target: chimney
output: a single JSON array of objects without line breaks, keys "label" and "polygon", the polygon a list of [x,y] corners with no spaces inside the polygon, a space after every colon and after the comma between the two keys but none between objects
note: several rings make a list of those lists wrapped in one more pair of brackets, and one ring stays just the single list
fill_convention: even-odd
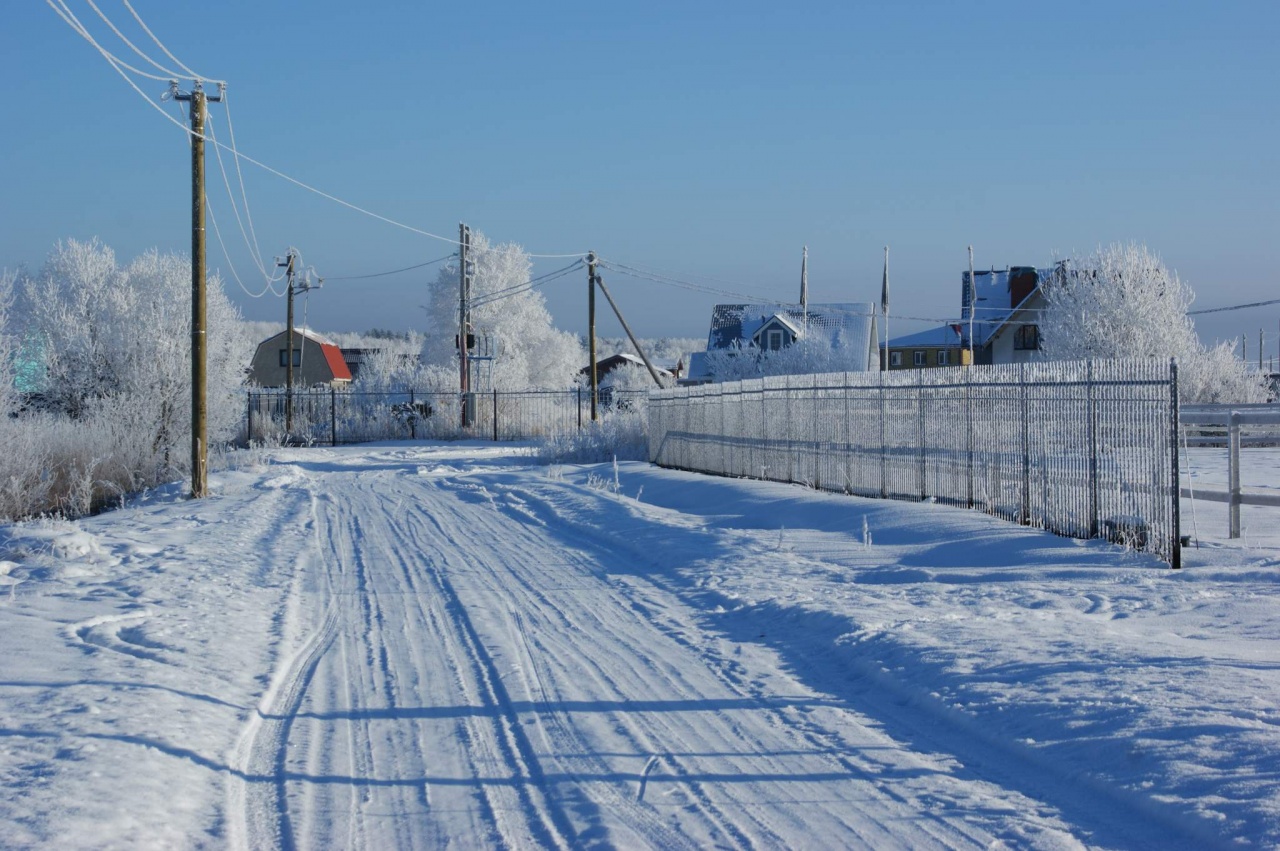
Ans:
[{"label": "chimney", "polygon": [[1032,267],[1014,267],[1010,270],[1009,278],[1010,308],[1016,308],[1037,288],[1039,281],[1036,269]]}]

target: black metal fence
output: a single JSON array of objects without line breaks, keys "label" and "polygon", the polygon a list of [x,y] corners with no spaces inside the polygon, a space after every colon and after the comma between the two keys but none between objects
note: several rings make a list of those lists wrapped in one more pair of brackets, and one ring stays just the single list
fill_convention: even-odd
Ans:
[{"label": "black metal fence", "polygon": [[1152,552],[1180,567],[1178,491],[1176,364],[1148,361],[1046,362],[1042,363],[877,373],[855,373],[778,377],[658,391],[649,398],[650,460],[663,466],[735,476],[804,483],[813,487],[872,497],[937,501],[979,509],[1000,517],[1072,537],[1109,539]]},{"label": "black metal fence", "polygon": [[[583,428],[590,420],[590,394],[588,390],[460,393],[413,390],[377,392],[314,388],[289,392],[277,389],[250,390],[247,396],[245,436],[248,441],[276,440],[334,445],[385,440],[418,439],[461,439],[528,440],[546,438]],[[621,410],[638,410],[645,404],[647,392],[601,390],[599,410],[605,417]]]}]

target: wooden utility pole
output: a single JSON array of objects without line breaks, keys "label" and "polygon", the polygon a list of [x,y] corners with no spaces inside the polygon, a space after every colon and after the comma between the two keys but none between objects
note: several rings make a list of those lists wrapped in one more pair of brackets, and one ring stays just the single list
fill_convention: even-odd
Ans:
[{"label": "wooden utility pole", "polygon": [[176,100],[190,103],[192,171],[192,305],[191,338],[191,398],[192,416],[191,439],[191,498],[204,498],[208,493],[207,446],[207,392],[206,279],[204,161],[204,128],[207,102],[219,102],[223,99],[221,85],[218,95],[208,96],[197,80],[189,94],[177,93],[177,82],[170,83]]},{"label": "wooden utility pole", "polygon": [[591,418],[593,422],[598,420],[598,385],[595,310],[595,291],[597,280],[597,259],[594,252],[588,252],[588,314],[589,379],[590,387],[590,408]]},{"label": "wooden utility pole", "polygon": [[464,428],[470,426],[469,396],[470,395],[468,337],[470,322],[470,291],[471,287],[470,256],[471,231],[467,225],[459,223],[459,330],[458,339],[460,378],[461,409],[461,424]]},{"label": "wooden utility pole", "polygon": [[292,246],[288,250],[285,262],[278,262],[277,265],[286,268],[287,284],[287,332],[286,355],[286,438],[292,434],[293,392],[294,378],[293,374],[294,352],[294,288],[297,252]]}]

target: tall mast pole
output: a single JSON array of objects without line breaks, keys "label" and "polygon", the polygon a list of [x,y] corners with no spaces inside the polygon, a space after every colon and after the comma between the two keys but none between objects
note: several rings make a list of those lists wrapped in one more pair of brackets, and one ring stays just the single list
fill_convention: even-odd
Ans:
[{"label": "tall mast pole", "polygon": [[207,392],[206,277],[205,222],[204,128],[207,102],[221,102],[223,88],[219,85],[219,95],[207,96],[198,80],[194,82],[192,93],[184,94],[177,92],[177,81],[171,81],[171,87],[175,100],[190,102],[192,173],[192,263],[191,364],[191,498],[204,498],[208,493],[207,446]]}]

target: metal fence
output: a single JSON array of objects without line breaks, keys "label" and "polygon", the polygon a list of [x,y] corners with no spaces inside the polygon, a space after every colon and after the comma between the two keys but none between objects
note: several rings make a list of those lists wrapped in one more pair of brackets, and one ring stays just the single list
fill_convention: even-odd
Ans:
[{"label": "metal fence", "polygon": [[[525,440],[545,438],[583,428],[590,420],[590,394],[587,390],[467,393],[419,391],[375,392],[315,388],[288,392],[277,389],[251,390],[247,395],[245,438],[254,442],[270,438],[305,443],[344,444],[384,440],[417,439],[464,439]],[[647,393],[643,391],[604,392],[602,387],[599,409],[604,417],[621,410],[636,410],[644,405]]]},{"label": "metal fence", "polygon": [[649,460],[663,466],[725,475],[801,483],[823,489],[871,497],[936,501],[979,509],[1002,518],[1077,538],[1104,538],[1154,553],[1180,567],[1178,492],[1176,363],[1147,361],[1045,362],[1041,363],[876,373],[853,373],[776,377],[657,391],[649,397]]}]

